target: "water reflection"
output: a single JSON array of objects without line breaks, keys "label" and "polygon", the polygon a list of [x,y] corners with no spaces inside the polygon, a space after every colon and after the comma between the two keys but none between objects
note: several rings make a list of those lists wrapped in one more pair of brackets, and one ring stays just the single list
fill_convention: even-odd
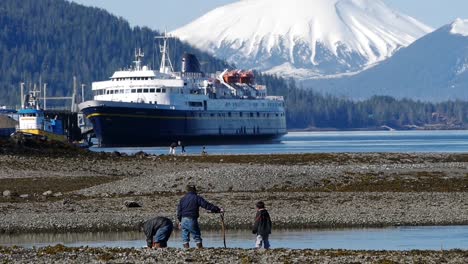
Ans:
[{"label": "water reflection", "polygon": [[[304,230],[275,230],[270,238],[273,248],[310,249],[338,249],[361,250],[410,250],[414,249],[427,250],[454,249],[468,249],[468,226],[445,226],[441,227],[403,227],[376,229]],[[95,233],[42,234],[4,235],[0,235],[0,245],[17,245],[25,247],[41,247],[49,245],[62,244],[72,247],[82,246],[97,247],[132,247],[139,248],[145,246],[144,235],[139,232],[112,232],[106,233],[99,232]],[[242,231],[228,230],[226,238],[228,248],[253,248],[255,237],[248,231]],[[214,231],[203,232],[204,243],[205,247],[222,247],[222,233]],[[169,242],[169,247],[181,247],[180,233],[175,232]]]}]

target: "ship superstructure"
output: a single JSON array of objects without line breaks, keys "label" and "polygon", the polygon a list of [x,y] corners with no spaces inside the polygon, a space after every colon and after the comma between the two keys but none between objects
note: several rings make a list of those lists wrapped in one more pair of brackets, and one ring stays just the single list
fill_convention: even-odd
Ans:
[{"label": "ship superstructure", "polygon": [[144,54],[139,50],[135,52],[135,60],[132,68],[115,72],[109,81],[93,82],[92,87],[94,100],[85,102],[79,105],[80,110],[91,120],[96,135],[101,146],[168,145],[172,142],[181,140],[189,144],[214,144],[235,141],[248,141],[271,140],[286,134],[286,127],[284,101],[282,97],[267,95],[267,87],[255,84],[255,76],[251,71],[229,70],[212,74],[202,73],[197,58],[191,54],[184,54],[181,72],[174,72],[167,51],[167,37],[163,37],[164,43],[161,50],[162,58],[159,71],[155,71],[143,65]]}]

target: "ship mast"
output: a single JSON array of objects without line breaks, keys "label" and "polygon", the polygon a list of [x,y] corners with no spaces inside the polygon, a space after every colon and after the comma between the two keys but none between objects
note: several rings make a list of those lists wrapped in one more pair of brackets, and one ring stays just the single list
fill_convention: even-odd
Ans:
[{"label": "ship mast", "polygon": [[169,36],[166,31],[163,36],[156,36],[155,39],[161,39],[163,40],[163,44],[164,45],[160,46],[160,51],[162,55],[160,67],[160,73],[164,73],[168,74],[169,73],[174,72],[173,66],[169,56],[168,44],[168,40],[175,37]]},{"label": "ship mast", "polygon": [[141,67],[143,56],[144,58],[144,53],[141,52],[141,49],[139,49],[137,50],[139,51],[135,50],[135,59],[134,64],[135,62],[135,70],[137,71],[141,71],[142,67]]}]

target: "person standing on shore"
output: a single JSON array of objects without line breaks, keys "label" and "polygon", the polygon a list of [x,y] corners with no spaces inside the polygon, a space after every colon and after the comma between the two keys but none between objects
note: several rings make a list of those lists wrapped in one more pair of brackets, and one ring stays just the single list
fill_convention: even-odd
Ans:
[{"label": "person standing on shore", "polygon": [[207,150],[206,152],[206,147],[204,146],[203,145],[201,155],[204,156],[208,155]]},{"label": "person standing on shore", "polygon": [[186,153],[185,146],[182,141],[178,141],[178,144],[181,148],[181,154],[185,154]]},{"label": "person standing on shore", "polygon": [[252,233],[257,235],[256,240],[256,249],[262,248],[262,244],[265,249],[270,249],[269,236],[271,233],[272,225],[271,221],[270,216],[267,210],[266,210],[264,202],[260,201],[256,203],[256,207],[257,211],[253,228]]},{"label": "person standing on shore", "polygon": [[167,248],[167,243],[172,233],[173,229],[173,222],[169,218],[163,217],[156,217],[145,222],[143,226],[143,230],[146,236],[146,240],[148,248]]},{"label": "person standing on shore", "polygon": [[220,213],[224,211],[223,209],[215,205],[208,202],[202,197],[197,194],[196,186],[192,185],[188,185],[186,188],[187,194],[181,199],[177,209],[177,216],[179,223],[179,227],[182,232],[181,232],[183,243],[183,248],[189,248],[190,236],[192,233],[193,239],[196,243],[197,248],[203,248],[201,233],[199,226],[198,220],[199,216],[199,208],[201,207],[214,213]]}]

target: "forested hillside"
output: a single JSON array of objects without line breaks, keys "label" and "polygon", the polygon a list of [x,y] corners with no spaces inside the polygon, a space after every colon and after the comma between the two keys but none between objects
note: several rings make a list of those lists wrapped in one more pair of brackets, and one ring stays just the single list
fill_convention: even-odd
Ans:
[{"label": "forested hillside", "polygon": [[[101,9],[86,7],[61,0],[0,0],[0,105],[15,106],[19,104],[19,86],[22,81],[28,86],[34,83],[48,83],[48,96],[71,95],[73,76],[77,76],[79,83],[89,84],[93,81],[107,79],[115,70],[132,64],[135,48],[142,48],[146,55],[145,60],[146,64],[153,64],[153,58],[160,55],[153,36],[161,34],[148,28],[130,27],[125,20],[116,17]],[[434,125],[435,128],[459,128],[468,125],[468,102],[451,102],[432,104],[402,100],[398,101],[388,97],[375,97],[365,101],[359,102],[327,96],[297,88],[294,81],[257,73],[257,82],[268,86],[270,95],[282,95],[286,97],[288,127],[301,129],[308,128],[334,128],[339,129],[362,128],[373,128],[385,125],[397,128]],[[204,71],[211,72],[229,67],[226,63],[176,40],[171,53],[176,70],[180,68],[180,58],[184,52],[195,53],[201,62]],[[89,91],[87,99],[91,98]]]},{"label": "forested hillside", "polygon": [[[27,86],[33,82],[38,83],[40,78],[49,85],[50,96],[55,95],[68,95],[72,93],[73,75],[77,76],[80,83],[89,84],[93,81],[105,79],[111,75],[117,69],[131,65],[135,48],[142,48],[146,55],[145,62],[152,65],[154,56],[159,56],[159,48],[153,38],[161,33],[145,28],[136,27],[131,29],[127,21],[116,17],[103,10],[79,5],[61,0],[0,0],[0,7],[0,95],[0,105],[19,105],[19,82],[25,82]],[[183,52],[191,52],[196,53],[203,66],[204,70],[222,69],[226,66],[224,62],[177,41],[173,47],[171,54],[174,58],[175,68],[179,67],[179,62]]]},{"label": "forested hillside", "polygon": [[356,101],[330,96],[326,96],[308,89],[299,89],[294,80],[287,80],[257,73],[257,81],[266,84],[269,88],[270,94],[281,95],[286,97],[287,118],[288,128],[305,129],[358,129],[363,128],[376,129],[386,126],[397,129],[414,129],[418,128],[431,129],[460,129],[468,127],[468,102],[458,101],[451,101],[439,103],[429,103],[404,99],[399,100],[386,96],[376,96],[364,101]]}]

